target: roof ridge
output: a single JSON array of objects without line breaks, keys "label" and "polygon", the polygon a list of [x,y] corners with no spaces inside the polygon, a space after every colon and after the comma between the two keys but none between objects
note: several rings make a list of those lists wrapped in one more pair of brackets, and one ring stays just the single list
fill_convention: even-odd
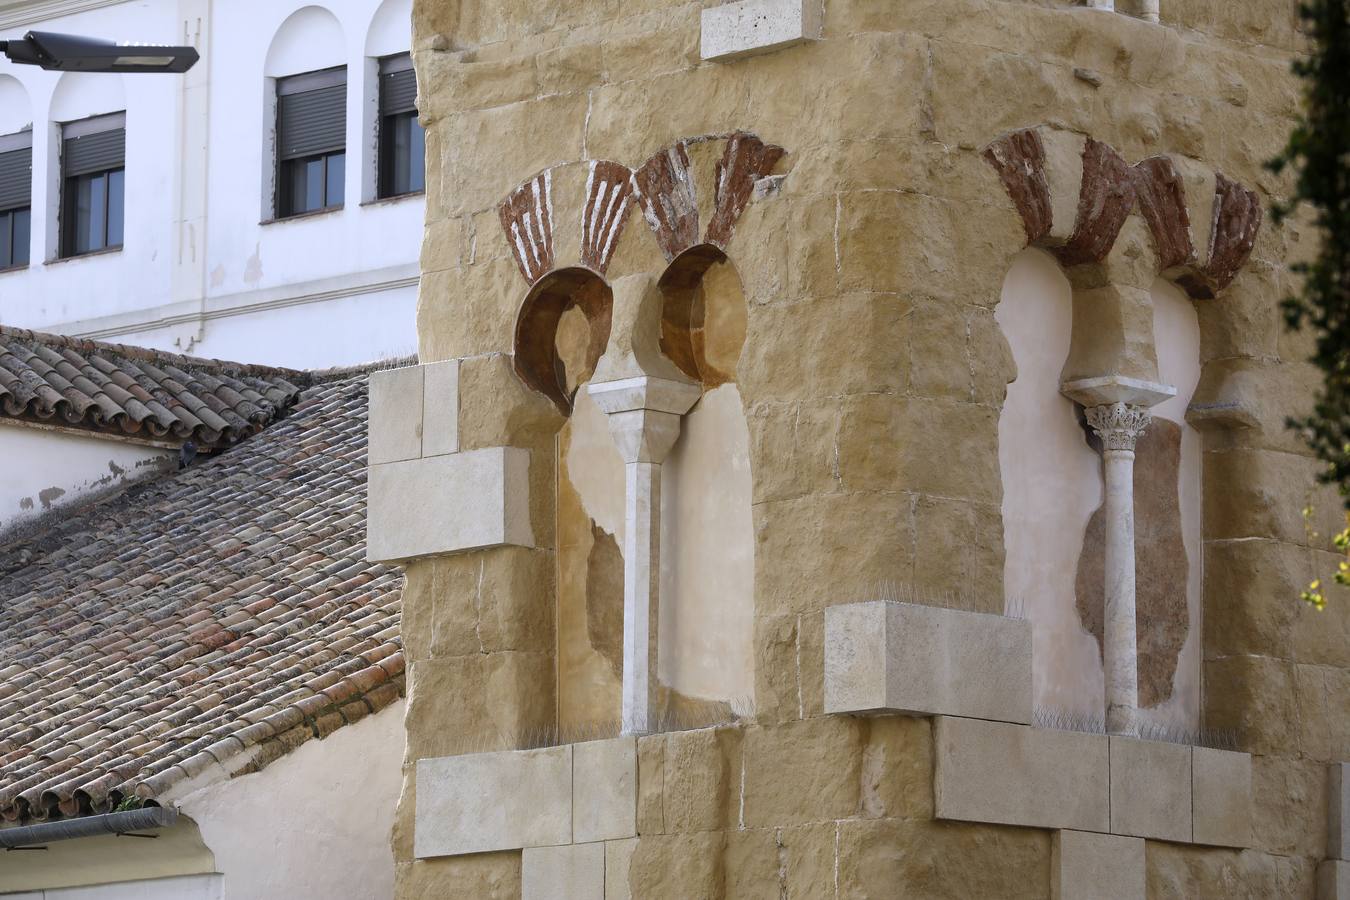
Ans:
[{"label": "roof ridge", "polygon": [[49,347],[66,347],[81,353],[102,351],[141,361],[261,377],[277,376],[308,381],[313,373],[308,370],[195,356],[134,345],[109,342],[69,335],[39,331],[0,324],[0,336]]}]

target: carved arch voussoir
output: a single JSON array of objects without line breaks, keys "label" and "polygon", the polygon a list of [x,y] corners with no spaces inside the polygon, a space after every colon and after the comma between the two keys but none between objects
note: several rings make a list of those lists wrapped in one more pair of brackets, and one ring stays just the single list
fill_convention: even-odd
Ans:
[{"label": "carved arch voussoir", "polygon": [[[1042,126],[1010,133],[992,142],[984,152],[1022,220],[1028,245],[1046,248],[1066,267],[1102,262],[1111,251],[1130,212],[1137,210],[1154,238],[1160,274],[1173,280],[1195,299],[1213,298],[1231,283],[1250,256],[1263,217],[1259,199],[1252,190],[1194,162],[1167,156],[1149,157],[1131,168],[1113,147],[1089,137],[1079,137]],[[1081,140],[1081,154],[1067,151]],[[1212,189],[1212,204],[1202,193]]]}]

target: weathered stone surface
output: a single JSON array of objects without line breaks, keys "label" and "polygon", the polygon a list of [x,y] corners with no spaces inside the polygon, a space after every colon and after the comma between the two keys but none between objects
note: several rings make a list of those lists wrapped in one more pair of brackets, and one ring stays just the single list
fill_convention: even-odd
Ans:
[{"label": "weathered stone surface", "polygon": [[832,606],[825,612],[825,710],[830,713],[892,711],[923,715],[950,715],[1030,724],[1032,713],[1031,629],[1029,622],[959,610],[880,601]]},{"label": "weathered stone surface", "polygon": [[972,898],[1046,898],[1050,891],[1050,835],[1042,831],[917,820],[846,820],[838,823],[837,896],[851,900],[900,896],[932,898],[939,900],[968,900]]},{"label": "weathered stone surface", "polygon": [[1325,855],[1327,847],[1327,774],[1325,765],[1302,760],[1265,756],[1252,756],[1253,821],[1253,846],[1268,853],[1315,858]]},{"label": "weathered stone surface", "polygon": [[803,824],[852,815],[860,805],[861,725],[854,720],[842,717],[826,717],[805,720],[776,727],[751,729],[745,736],[742,824],[747,827]]},{"label": "weathered stone surface", "polygon": [[629,884],[635,887],[633,896],[653,900],[720,900],[724,874],[723,859],[725,836],[722,832],[699,832],[695,833],[643,836],[638,840],[630,861]]},{"label": "weathered stone surface", "polygon": [[1025,726],[948,717],[936,718],[936,770],[935,785],[936,817],[944,819],[1102,832],[1110,831],[1110,775],[1108,739],[1102,735],[1042,730]]},{"label": "weathered stone surface", "polygon": [[1183,842],[1191,841],[1191,747],[1182,745],[1112,736],[1110,740],[1110,832],[1117,834]]},{"label": "weathered stone surface", "polygon": [[821,7],[809,0],[741,0],[702,10],[701,21],[701,57],[706,60],[721,60],[776,50],[820,37],[821,23]]},{"label": "weathered stone surface", "polygon": [[373,561],[389,561],[510,544],[528,547],[535,545],[529,514],[529,452],[518,448],[503,447],[372,466],[369,471],[369,495],[367,519],[367,558]]},{"label": "weathered stone surface", "polygon": [[1196,746],[1192,750],[1192,839],[1195,843],[1243,848],[1251,845],[1252,789],[1251,758],[1248,754]]},{"label": "weathered stone surface", "polygon": [[606,842],[604,846],[604,900],[631,900],[632,896],[629,883],[629,873],[632,855],[638,842],[637,837]]},{"label": "weathered stone surface", "polygon": [[1143,839],[1060,829],[1052,837],[1051,892],[1052,900],[1144,900],[1146,891],[1145,843]]},{"label": "weathered stone surface", "polygon": [[661,790],[662,830],[672,832],[712,831],[735,827],[737,821],[741,759],[741,733],[735,729],[699,729],[694,731],[672,732],[665,736],[660,782]]},{"label": "weathered stone surface", "polygon": [[431,859],[418,859],[397,864],[395,897],[399,900],[518,900],[521,896],[521,855],[518,851]]},{"label": "weathered stone surface", "polygon": [[542,750],[497,752],[418,760],[417,768],[415,855],[419,858],[567,844],[572,842],[573,800],[573,754],[570,745]]},{"label": "weathered stone surface", "polygon": [[1327,857],[1336,860],[1350,860],[1350,776],[1350,763],[1334,763],[1328,767],[1328,840]]},{"label": "weathered stone surface", "polygon": [[459,360],[449,360],[421,366],[424,374],[423,416],[422,423],[422,456],[433,456],[457,452],[459,448],[458,433],[459,405]]},{"label": "weathered stone surface", "polygon": [[927,819],[933,817],[933,719],[884,714],[863,721],[863,739],[860,768],[860,815],[866,817]]},{"label": "weathered stone surface", "polygon": [[369,426],[368,461],[370,465],[418,458],[422,454],[423,406],[423,368],[416,365],[371,372],[369,391]]},{"label": "weathered stone surface", "polygon": [[579,843],[574,845],[545,847],[528,847],[523,850],[521,872],[522,900],[605,900],[606,882],[605,843]]},{"label": "weathered stone surface", "polygon": [[573,745],[573,840],[577,843],[613,840],[636,836],[637,780],[637,739],[629,738],[583,743]]},{"label": "weathered stone surface", "polygon": [[1320,863],[1317,872],[1317,900],[1350,900],[1350,863],[1344,861],[1328,859]]}]

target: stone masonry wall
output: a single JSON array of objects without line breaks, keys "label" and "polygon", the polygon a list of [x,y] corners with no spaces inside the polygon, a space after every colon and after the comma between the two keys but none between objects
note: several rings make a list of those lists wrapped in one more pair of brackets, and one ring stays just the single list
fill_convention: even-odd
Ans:
[{"label": "stone masonry wall", "polygon": [[[1283,142],[1298,95],[1287,65],[1299,42],[1292,0],[1163,0],[1162,25],[1065,4],[1010,0],[824,0],[823,40],[729,63],[700,61],[698,3],[672,0],[416,0],[414,49],[427,132],[428,196],[418,321],[421,362],[460,358],[460,446],[530,448],[533,549],[501,548],[409,564],[403,619],[409,669],[405,789],[394,837],[399,897],[518,897],[519,853],[412,861],[412,763],[423,757],[508,747],[554,722],[553,496],[557,410],[511,372],[514,318],[526,291],[498,221],[497,204],[520,182],[550,165],[605,158],[633,166],[680,138],[744,130],[785,149],[778,187],[748,204],[728,248],[750,308],[737,376],[750,428],[755,537],[755,720],[736,728],[643,738],[639,765],[664,772],[657,799],[643,774],[634,897],[890,897],[899,883],[921,896],[1049,896],[1049,833],[932,821],[932,731],[926,720],[860,720],[822,716],[823,612],[828,605],[870,599],[883,581],[950,596],[973,610],[1003,610],[998,417],[1014,364],[992,314],[1011,261],[1026,243],[1021,222],[981,150],[1006,131],[1042,125],[1093,135],[1132,162],[1165,152],[1193,157],[1256,190],[1264,204],[1288,189],[1261,167]],[[1310,540],[1300,518],[1316,468],[1284,423],[1313,385],[1306,342],[1281,333],[1276,305],[1312,235],[1305,226],[1265,223],[1249,264],[1219,300],[1200,302],[1204,434],[1204,725],[1232,729],[1254,757],[1255,849],[1239,853],[1148,842],[1150,896],[1312,896],[1314,870],[1325,849],[1325,763],[1350,757],[1350,597],[1335,596],[1320,616],[1297,603],[1299,586],[1336,563],[1324,536],[1334,532],[1337,498],[1314,493],[1322,539]]]}]

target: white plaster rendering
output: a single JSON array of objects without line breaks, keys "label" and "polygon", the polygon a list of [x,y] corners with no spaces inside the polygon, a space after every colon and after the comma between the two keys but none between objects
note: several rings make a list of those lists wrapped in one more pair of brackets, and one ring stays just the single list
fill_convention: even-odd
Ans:
[{"label": "white plaster rendering", "polygon": [[639,274],[619,279],[613,286],[614,305],[609,343],[586,390],[605,416],[625,468],[623,658],[621,693],[621,727],[623,735],[651,733],[658,707],[661,556],[661,465],[680,434],[681,418],[701,396],[701,389],[674,366],[660,351],[662,295],[651,275]]},{"label": "white plaster rendering", "polygon": [[521,448],[501,447],[373,465],[368,470],[367,557],[370,561],[389,561],[503,545],[535,546],[529,519],[529,451]]},{"label": "white plaster rendering", "polygon": [[830,606],[825,612],[825,712],[830,713],[874,713],[888,711],[924,715],[941,714],[1028,724],[1032,719],[1032,635],[1028,622],[999,616],[929,606],[877,601]]},{"label": "white plaster rendering", "polygon": [[416,801],[413,854],[419,858],[570,844],[572,840],[573,806],[573,747],[565,746],[529,751],[509,751],[417,760],[416,769]]},{"label": "white plaster rendering", "polygon": [[999,427],[999,457],[1002,476],[1005,554],[1004,583],[1009,606],[1021,608],[1033,627],[1035,704],[1048,708],[1100,718],[1103,710],[1103,674],[1097,641],[1082,628],[1076,606],[1075,582],[1086,525],[1102,499],[1100,460],[1084,439],[1073,402],[1059,393],[1060,375],[1070,350],[1072,307],[1071,287],[1049,254],[1034,249],[1021,252],[1008,273],[995,315],[1017,365],[1017,378],[1009,384]]},{"label": "white plaster rendering", "polygon": [[336,897],[391,897],[395,871],[389,841],[402,780],[404,702],[399,701],[358,722],[342,727],[321,740],[310,740],[261,771],[215,783],[183,797],[177,807],[197,822],[203,838],[215,856],[217,871],[224,873],[222,900],[282,897],[292,900],[329,900]]},{"label": "white plaster rendering", "polygon": [[0,459],[22,461],[22,478],[16,469],[0,479],[0,535],[11,527],[62,506],[84,500],[143,478],[170,471],[177,465],[177,451],[138,443],[8,421],[0,424]]},{"label": "white plaster rendering", "polygon": [[699,388],[691,383],[643,376],[588,386],[588,391],[598,407],[608,416],[608,423],[625,466],[623,666],[621,698],[621,726],[624,734],[649,734],[655,723],[659,684],[659,597],[661,562],[661,465],[679,435],[680,417],[699,397]]},{"label": "white plaster rendering", "polygon": [[660,682],[689,697],[713,700],[737,700],[753,697],[754,540],[748,427],[737,385],[729,382],[706,393],[684,418],[682,432],[662,468],[662,519],[661,598],[658,667]]},{"label": "white plaster rendering", "polygon": [[702,9],[700,50],[703,60],[722,60],[769,52],[821,37],[822,4],[817,0],[742,0]]},{"label": "white plaster rendering", "polygon": [[1135,715],[1138,708],[1138,656],[1137,651],[1135,538],[1133,474],[1135,444],[1151,420],[1148,411],[1140,407],[1116,403],[1086,409],[1087,421],[1101,439],[1105,488],[1105,599],[1103,657],[1107,729],[1114,734],[1134,733],[1138,727]]},{"label": "white plaster rendering", "polygon": [[[53,73],[0,60],[0,135],[33,122],[34,175],[31,262],[28,268],[0,274],[0,305],[6,324],[135,344],[203,356],[308,368],[348,365],[410,353],[415,346],[416,277],[425,206],[420,195],[363,205],[374,166],[373,116],[367,108],[374,93],[374,57],[409,50],[412,30],[406,0],[345,0],[211,3],[206,0],[180,0],[174,4],[100,3],[27,4],[30,14],[7,13],[0,39],[16,37],[31,28],[196,46],[203,59],[187,76],[158,78]],[[348,152],[344,209],[272,224],[261,224],[260,198],[269,192],[273,122],[268,113],[268,77],[313,65],[348,66]],[[55,252],[59,184],[57,123],[121,109],[127,112],[125,247],[118,251],[49,263]],[[12,102],[21,84],[24,112]],[[283,34],[281,25],[299,12]]]},{"label": "white plaster rendering", "polygon": [[16,133],[30,127],[33,123],[31,103],[23,86],[17,79],[8,75],[0,75],[0,135],[7,135]]},{"label": "white plaster rendering", "polygon": [[1187,574],[1184,592],[1179,590],[1176,601],[1187,606],[1187,633],[1177,661],[1171,698],[1158,706],[1141,712],[1141,719],[1185,731],[1196,731],[1201,721],[1201,672],[1203,543],[1202,528],[1202,436],[1187,420],[1186,413],[1200,378],[1200,328],[1194,302],[1172,283],[1160,280],[1152,287],[1153,329],[1160,381],[1175,387],[1176,393],[1150,409],[1154,418],[1172,422],[1180,428],[1181,440],[1177,490],[1183,544],[1187,561]]},{"label": "white plaster rendering", "polygon": [[129,840],[111,834],[50,843],[44,853],[9,853],[0,867],[0,893],[21,889],[52,900],[251,900],[276,897],[317,900],[339,897],[390,897],[393,891],[394,869],[388,843],[401,784],[404,703],[400,700],[373,715],[337,730],[322,740],[310,740],[258,772],[231,778],[223,769],[209,770],[172,802],[182,813],[174,826],[156,831],[157,840]]}]

